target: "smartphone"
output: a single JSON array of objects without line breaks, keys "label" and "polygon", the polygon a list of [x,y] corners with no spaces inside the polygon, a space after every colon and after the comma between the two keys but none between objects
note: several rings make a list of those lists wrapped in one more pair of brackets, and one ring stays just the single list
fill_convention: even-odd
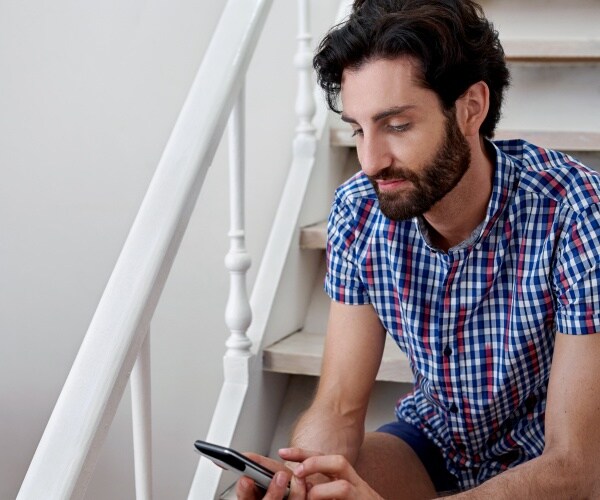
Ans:
[{"label": "smartphone", "polygon": [[[265,492],[274,476],[274,472],[268,469],[233,449],[199,440],[195,441],[195,447],[198,452],[209,459],[221,468],[235,472],[240,475],[244,475],[253,479],[259,488],[262,488]],[[286,498],[289,494],[289,485],[286,491]]]}]

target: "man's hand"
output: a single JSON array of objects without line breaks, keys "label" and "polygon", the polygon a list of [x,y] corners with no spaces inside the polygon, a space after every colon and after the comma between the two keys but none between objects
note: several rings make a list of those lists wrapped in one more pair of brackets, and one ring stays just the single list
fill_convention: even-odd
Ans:
[{"label": "man's hand", "polygon": [[314,484],[307,482],[305,486],[309,492],[308,499],[313,500],[329,499],[352,500],[383,500],[358,474],[346,458],[341,455],[324,455],[297,448],[288,448],[279,451],[280,456],[287,461],[301,462],[294,470],[294,477],[301,483],[309,477],[326,476],[328,480]]},{"label": "man's hand", "polygon": [[265,495],[256,488],[254,481],[246,476],[242,478],[237,482],[236,492],[238,500],[281,500],[285,497],[286,487],[290,484],[290,491],[289,500],[303,500],[307,498],[314,500],[336,499],[345,500],[383,500],[356,472],[346,458],[340,455],[326,455],[298,448],[284,448],[278,452],[285,461],[298,463],[293,472],[281,463],[266,457],[251,453],[245,454],[250,458],[276,473]]}]

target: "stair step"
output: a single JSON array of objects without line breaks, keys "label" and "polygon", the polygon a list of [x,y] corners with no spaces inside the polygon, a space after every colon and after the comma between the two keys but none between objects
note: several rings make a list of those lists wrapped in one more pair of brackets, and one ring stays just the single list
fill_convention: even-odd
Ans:
[{"label": "stair step", "polygon": [[326,248],[327,232],[327,221],[323,221],[312,225],[301,228],[300,241],[301,248],[306,249],[324,250]]},{"label": "stair step", "polygon": [[600,40],[596,39],[585,39],[554,39],[550,40],[538,39],[504,39],[501,41],[505,52],[507,61],[514,62],[558,62],[562,63],[583,62],[600,62]]},{"label": "stair step", "polygon": [[[600,151],[600,133],[596,132],[578,131],[560,131],[556,130],[550,131],[522,130],[497,130],[495,137],[496,140],[502,140],[514,138],[522,138],[538,146],[563,151]],[[330,142],[332,146],[349,147],[355,147],[355,139],[352,135],[352,130],[349,126],[339,125],[331,128],[330,133]]]},{"label": "stair step", "polygon": [[325,249],[326,245],[327,229],[327,221],[323,221],[310,225],[301,228],[300,237],[300,248],[305,249]]},{"label": "stair step", "polygon": [[[316,376],[320,375],[324,343],[325,338],[323,334],[301,331],[294,333],[263,350],[263,368],[268,371],[281,373]],[[413,383],[413,376],[407,358],[389,336],[386,340],[386,344],[381,364],[377,377],[378,381],[402,382]]]},{"label": "stair step", "polygon": [[600,133],[595,132],[573,131],[545,131],[523,130],[499,130],[495,136],[495,140],[504,140],[508,139],[521,138],[538,146],[559,151],[588,151],[592,152],[596,151],[600,151]]}]

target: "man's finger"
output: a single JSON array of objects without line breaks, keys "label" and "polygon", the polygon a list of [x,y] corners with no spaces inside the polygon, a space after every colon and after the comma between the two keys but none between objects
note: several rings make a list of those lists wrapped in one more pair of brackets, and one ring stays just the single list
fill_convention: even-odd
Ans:
[{"label": "man's finger", "polygon": [[333,478],[340,478],[355,482],[358,478],[358,476],[353,468],[349,463],[346,458],[341,455],[321,455],[310,457],[303,461],[296,469],[294,474],[302,478],[310,475],[319,473],[324,474]]},{"label": "man's finger", "polygon": [[257,493],[254,482],[253,480],[247,477],[243,477],[238,480],[236,487],[236,496],[238,500],[257,500],[261,497]]},{"label": "man's finger", "polygon": [[288,472],[278,471],[274,476],[265,495],[263,500],[282,500],[286,496],[291,476]]},{"label": "man's finger", "polygon": [[296,462],[301,462],[305,460],[310,457],[323,455],[319,452],[295,447],[290,448],[283,448],[279,450],[280,457],[287,461]]},{"label": "man's finger", "polygon": [[311,500],[322,500],[336,498],[347,500],[365,500],[364,498],[360,498],[360,494],[356,491],[351,483],[345,480],[338,480],[318,485],[311,489]]},{"label": "man's finger", "polygon": [[305,480],[297,477],[296,476],[292,476],[290,487],[290,494],[287,500],[306,500],[307,489]]}]

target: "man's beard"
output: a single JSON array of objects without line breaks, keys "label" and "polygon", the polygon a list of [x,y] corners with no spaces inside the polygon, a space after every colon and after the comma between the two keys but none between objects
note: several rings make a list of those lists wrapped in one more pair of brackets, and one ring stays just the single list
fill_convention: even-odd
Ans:
[{"label": "man's beard", "polygon": [[[403,167],[387,167],[376,175],[369,178],[378,196],[380,209],[385,216],[393,220],[405,220],[422,215],[428,211],[458,184],[469,167],[471,158],[469,146],[456,121],[453,109],[446,115],[445,134],[444,141],[437,151],[433,160],[418,173]],[[404,192],[380,192],[376,180],[400,179],[409,181],[412,185],[411,189]]]}]

